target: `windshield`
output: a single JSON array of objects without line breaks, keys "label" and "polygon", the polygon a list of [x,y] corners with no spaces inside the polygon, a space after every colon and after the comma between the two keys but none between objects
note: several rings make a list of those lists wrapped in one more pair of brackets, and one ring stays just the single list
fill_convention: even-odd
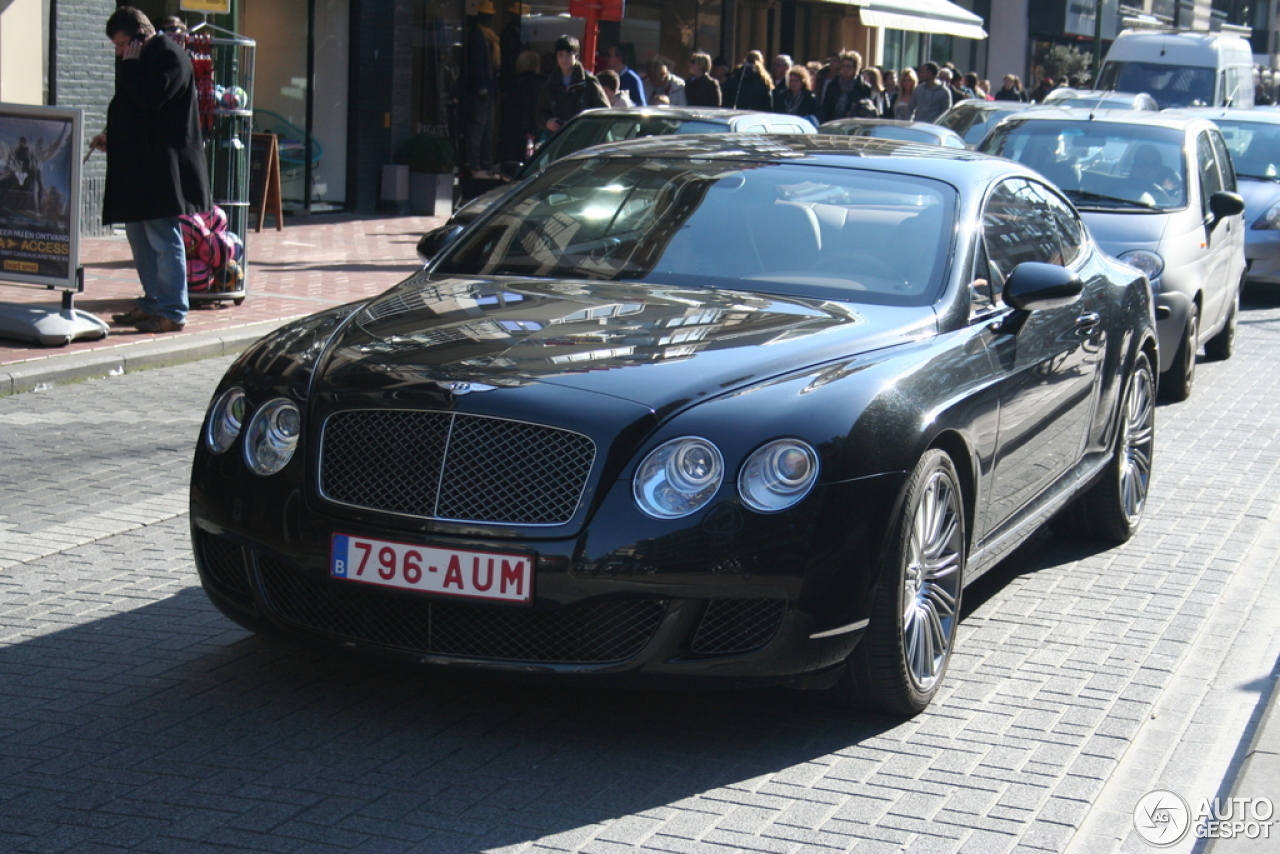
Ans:
[{"label": "windshield", "polygon": [[1214,118],[1221,131],[1230,153],[1237,175],[1242,177],[1280,180],[1280,124],[1234,121]]},{"label": "windshield", "polygon": [[941,290],[954,227],[956,191],[942,182],[906,175],[795,164],[742,163],[688,159],[602,158],[554,165],[478,222],[448,251],[432,272],[450,275],[496,275],[638,281],[687,287],[732,288],[789,295],[897,305],[925,305]]},{"label": "windshield", "polygon": [[547,165],[590,146],[634,138],[665,135],[726,132],[729,128],[724,123],[638,114],[634,116],[598,116],[585,115],[568,124],[563,131],[550,139],[534,156],[522,172],[522,178],[545,169]]},{"label": "windshield", "polygon": [[1105,63],[1100,75],[1098,88],[1151,94],[1161,109],[1194,106],[1213,105],[1214,99],[1215,69],[1210,67],[1171,65],[1145,62],[1112,61]]},{"label": "windshield", "polygon": [[1185,206],[1187,195],[1181,131],[1171,128],[1089,121],[1022,120],[1001,124],[980,148],[985,152],[1014,159],[1040,172],[1084,208],[1176,209]]}]

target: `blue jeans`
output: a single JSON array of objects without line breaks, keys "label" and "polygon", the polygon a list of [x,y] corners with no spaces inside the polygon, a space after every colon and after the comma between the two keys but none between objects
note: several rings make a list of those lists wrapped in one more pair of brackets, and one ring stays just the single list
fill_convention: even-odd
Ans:
[{"label": "blue jeans", "polygon": [[125,223],[125,231],[131,247],[144,296],[137,300],[137,307],[148,314],[162,316],[177,323],[184,323],[189,308],[185,249],[178,217],[171,217]]}]

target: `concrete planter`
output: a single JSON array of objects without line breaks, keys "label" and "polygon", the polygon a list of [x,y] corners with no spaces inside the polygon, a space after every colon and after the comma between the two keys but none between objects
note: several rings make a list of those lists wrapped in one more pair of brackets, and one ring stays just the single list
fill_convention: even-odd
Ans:
[{"label": "concrete planter", "polygon": [[454,174],[450,173],[445,174],[435,173],[420,173],[410,172],[409,177],[409,206],[411,214],[425,216],[451,216],[453,209]]}]

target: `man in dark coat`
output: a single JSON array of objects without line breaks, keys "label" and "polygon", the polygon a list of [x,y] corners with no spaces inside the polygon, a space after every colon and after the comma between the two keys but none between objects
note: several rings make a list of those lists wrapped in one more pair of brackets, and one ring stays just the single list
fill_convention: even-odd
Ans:
[{"label": "man in dark coat", "polygon": [[578,60],[580,45],[578,39],[564,34],[555,43],[556,67],[544,84],[535,112],[538,127],[550,133],[556,133],[564,123],[583,110],[610,106],[607,97],[595,76],[586,70]]},{"label": "man in dark coat", "polygon": [[105,32],[116,47],[116,90],[108,108],[106,131],[93,137],[90,147],[108,152],[103,208],[103,223],[124,223],[144,293],[132,311],[112,318],[150,333],[181,331],[184,327],[188,306],[185,251],[178,216],[211,210],[208,176],[200,133],[196,90],[190,57],[172,40],[158,35],[146,15],[132,7],[119,7],[108,19]]},{"label": "man in dark coat", "polygon": [[827,84],[822,99],[822,121],[828,121],[852,116],[860,101],[871,98],[871,89],[860,77],[862,55],[856,51],[848,51],[840,55],[838,67],[838,76]]}]

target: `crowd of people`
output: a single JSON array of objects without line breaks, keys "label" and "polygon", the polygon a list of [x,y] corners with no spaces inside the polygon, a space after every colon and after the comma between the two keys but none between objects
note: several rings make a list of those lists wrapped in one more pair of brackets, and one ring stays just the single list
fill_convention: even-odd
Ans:
[{"label": "crowd of people", "polygon": [[[555,44],[555,64],[545,76],[540,76],[541,55],[525,46],[512,63],[503,110],[501,160],[518,160],[575,114],[591,107],[624,107],[658,105],[727,107],[798,115],[818,123],[846,117],[879,117],[905,120],[934,121],[960,99],[1039,101],[1056,83],[1047,78],[1029,92],[1016,74],[1006,74],[997,88],[974,72],[962,73],[952,63],[923,62],[919,67],[898,69],[864,65],[862,54],[851,49],[831,56],[825,61],[798,62],[781,53],[767,63],[761,51],[751,49],[735,68],[726,59],[695,52],[684,70],[660,55],[642,67],[633,67],[629,45],[609,44],[600,56],[597,72],[589,69],[580,56],[580,44],[575,37],[563,36]],[[490,31],[474,38],[475,51],[491,74],[501,65],[493,56],[495,38]],[[471,143],[490,148],[487,121],[471,122],[482,130],[472,135]],[[488,90],[496,78],[479,73],[487,93],[472,102],[488,113]],[[491,160],[480,154],[472,165],[487,177]],[[489,0],[481,4],[486,12],[492,8]]]}]

